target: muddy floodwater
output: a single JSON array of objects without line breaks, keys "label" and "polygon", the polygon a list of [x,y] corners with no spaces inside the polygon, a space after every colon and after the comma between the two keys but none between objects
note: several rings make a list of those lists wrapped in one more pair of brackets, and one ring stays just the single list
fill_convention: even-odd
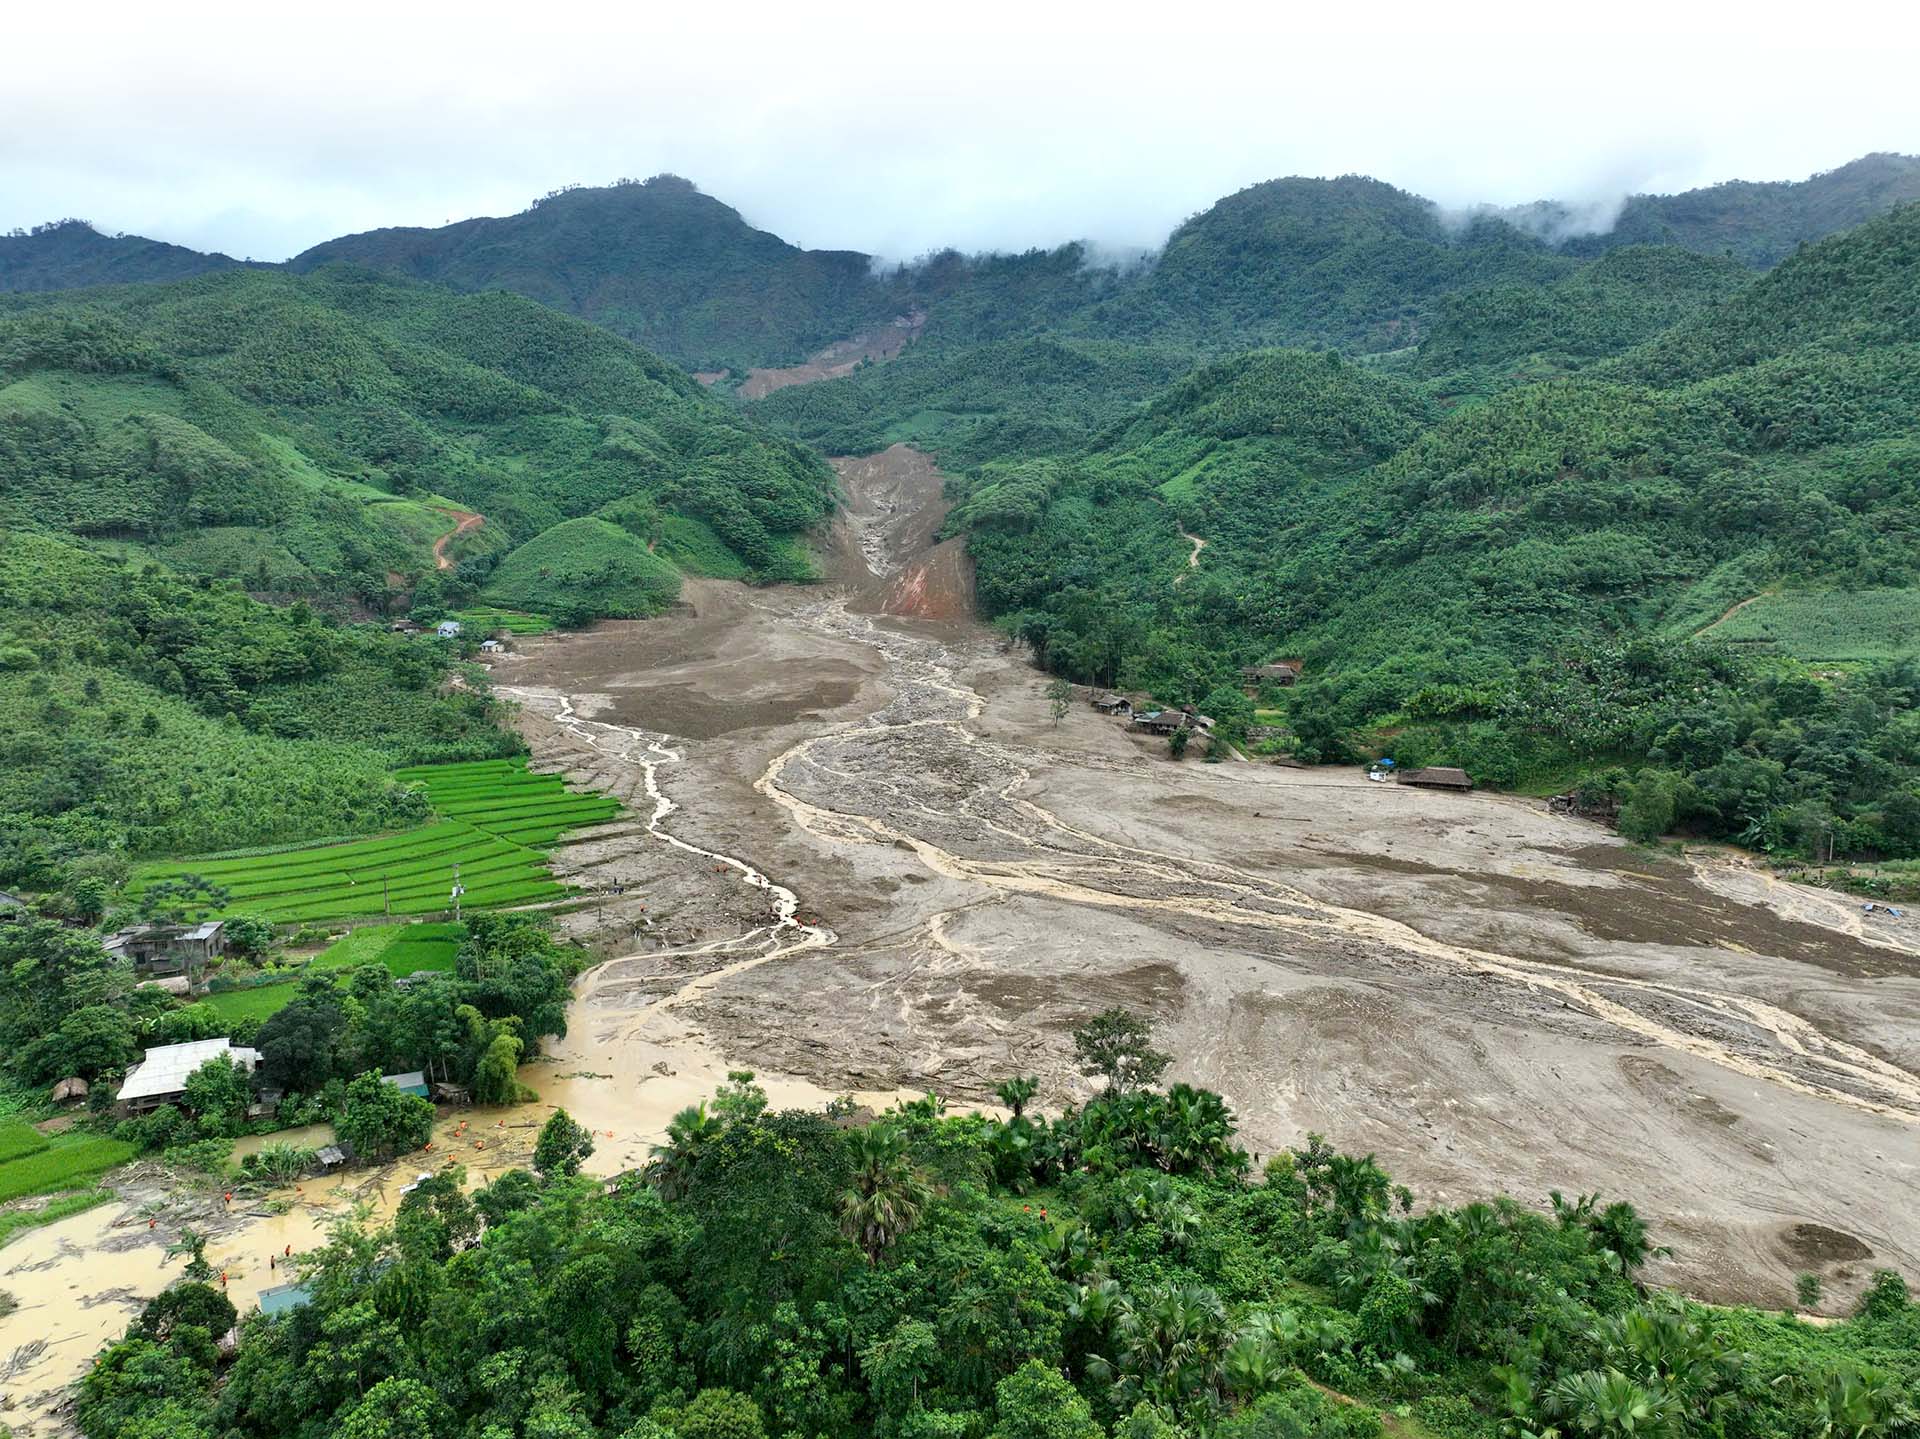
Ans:
[{"label": "muddy floodwater", "polygon": [[1845,1308],[1876,1266],[1920,1269],[1920,927],[1868,917],[1843,897],[1783,884],[1739,856],[1656,857],[1528,800],[1370,785],[1358,773],[1174,760],[1081,703],[1056,721],[1037,672],[964,614],[970,575],[956,542],[939,543],[940,477],[923,455],[901,448],[838,465],[850,501],[829,536],[825,585],[764,590],[690,581],[687,613],[518,642],[492,669],[542,767],[620,795],[630,812],[558,850],[561,872],[596,898],[558,923],[604,958],[578,984],[566,1036],[522,1072],[539,1103],[445,1117],[430,1155],[286,1192],[241,1213],[134,1173],[122,1201],[29,1234],[0,1252],[0,1282],[23,1306],[0,1326],[14,1425],[58,1433],[57,1392],[180,1266],[164,1250],[183,1226],[198,1228],[242,1307],[282,1275],[268,1256],[315,1246],[342,1215],[383,1216],[419,1170],[458,1161],[476,1181],[527,1158],[538,1123],[562,1105],[595,1133],[594,1174],[638,1166],[677,1109],[709,1095],[730,1068],[754,1068],[778,1105],[817,1107],[844,1093],[874,1108],[927,1089],[971,1106],[1016,1072],[1040,1076],[1043,1108],[1086,1097],[1067,1031],[1116,1003],[1152,1016],[1178,1077],[1225,1093],[1250,1151],[1266,1156],[1317,1131],[1344,1149],[1372,1152],[1425,1203],[1596,1191],[1635,1203],[1671,1250],[1653,1276],[1707,1299],[1788,1304],[1796,1272],[1821,1272],[1831,1308]]}]

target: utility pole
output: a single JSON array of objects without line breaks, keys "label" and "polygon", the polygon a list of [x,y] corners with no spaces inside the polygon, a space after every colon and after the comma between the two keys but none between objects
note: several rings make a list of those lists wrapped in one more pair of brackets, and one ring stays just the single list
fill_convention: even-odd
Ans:
[{"label": "utility pole", "polygon": [[389,875],[383,871],[383,914],[391,917],[390,891]]},{"label": "utility pole", "polygon": [[461,912],[460,899],[464,892],[464,886],[460,883],[459,874],[460,865],[456,862],[453,866],[453,881],[451,892],[455,923],[461,922]]}]

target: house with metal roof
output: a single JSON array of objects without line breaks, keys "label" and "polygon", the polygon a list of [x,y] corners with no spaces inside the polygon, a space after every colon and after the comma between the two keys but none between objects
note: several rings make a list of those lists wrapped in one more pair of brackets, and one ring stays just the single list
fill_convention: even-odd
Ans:
[{"label": "house with metal roof", "polygon": [[311,1302],[312,1293],[306,1284],[296,1282],[264,1289],[258,1295],[258,1304],[263,1316],[277,1316],[305,1306]]},{"label": "house with metal roof", "polygon": [[415,1071],[381,1076],[383,1082],[394,1087],[403,1093],[422,1098],[430,1098],[430,1091],[424,1072]]},{"label": "house with metal roof", "polygon": [[148,923],[121,930],[103,941],[103,947],[110,956],[129,960],[140,977],[149,978],[202,970],[226,951],[224,923],[217,919],[191,924]]},{"label": "house with metal roof", "polygon": [[257,1050],[232,1044],[231,1039],[223,1037],[149,1048],[141,1062],[129,1069],[117,1097],[122,1106],[137,1111],[150,1109],[178,1100],[184,1093],[188,1078],[209,1060],[225,1056],[251,1075],[257,1067],[261,1056]]}]

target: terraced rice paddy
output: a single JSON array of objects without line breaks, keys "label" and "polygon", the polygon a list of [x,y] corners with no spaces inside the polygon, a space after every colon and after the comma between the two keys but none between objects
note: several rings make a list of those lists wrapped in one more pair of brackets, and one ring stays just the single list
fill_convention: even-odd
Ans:
[{"label": "terraced rice paddy", "polygon": [[395,835],[268,854],[169,862],[148,867],[137,878],[135,889],[155,879],[196,875],[229,891],[224,913],[249,913],[284,922],[383,914],[428,914],[449,910],[455,865],[464,889],[462,905],[472,908],[518,905],[561,898],[569,891],[553,879],[545,864],[547,849],[568,831],[613,819],[621,807],[612,797],[570,791],[558,776],[530,774],[523,758],[413,768],[397,772],[399,780],[423,787],[440,819],[423,827]]},{"label": "terraced rice paddy", "polygon": [[555,627],[554,622],[546,616],[514,610],[494,608],[477,608],[455,612],[453,617],[461,621],[466,628],[484,635],[503,630],[511,635],[536,635],[551,632]]}]

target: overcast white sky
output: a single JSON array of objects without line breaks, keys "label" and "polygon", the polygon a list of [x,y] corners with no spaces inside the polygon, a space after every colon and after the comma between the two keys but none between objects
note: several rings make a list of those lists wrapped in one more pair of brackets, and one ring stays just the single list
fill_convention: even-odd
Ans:
[{"label": "overcast white sky", "polygon": [[513,212],[554,186],[674,170],[795,243],[908,258],[935,247],[1018,248],[1082,237],[1118,245],[1154,245],[1181,219],[1244,184],[1284,174],[1370,173],[1453,206],[1683,189],[1728,178],[1799,178],[1875,149],[1920,152],[1920,6],[1702,6],[1627,0],[1556,18],[1543,4],[1369,5],[1356,21],[1303,21],[1278,2],[1253,5],[773,5],[733,0],[682,16],[650,3],[300,6],[68,2],[9,15],[0,63],[0,230],[66,216],[246,257],[275,260],[342,232]]}]

